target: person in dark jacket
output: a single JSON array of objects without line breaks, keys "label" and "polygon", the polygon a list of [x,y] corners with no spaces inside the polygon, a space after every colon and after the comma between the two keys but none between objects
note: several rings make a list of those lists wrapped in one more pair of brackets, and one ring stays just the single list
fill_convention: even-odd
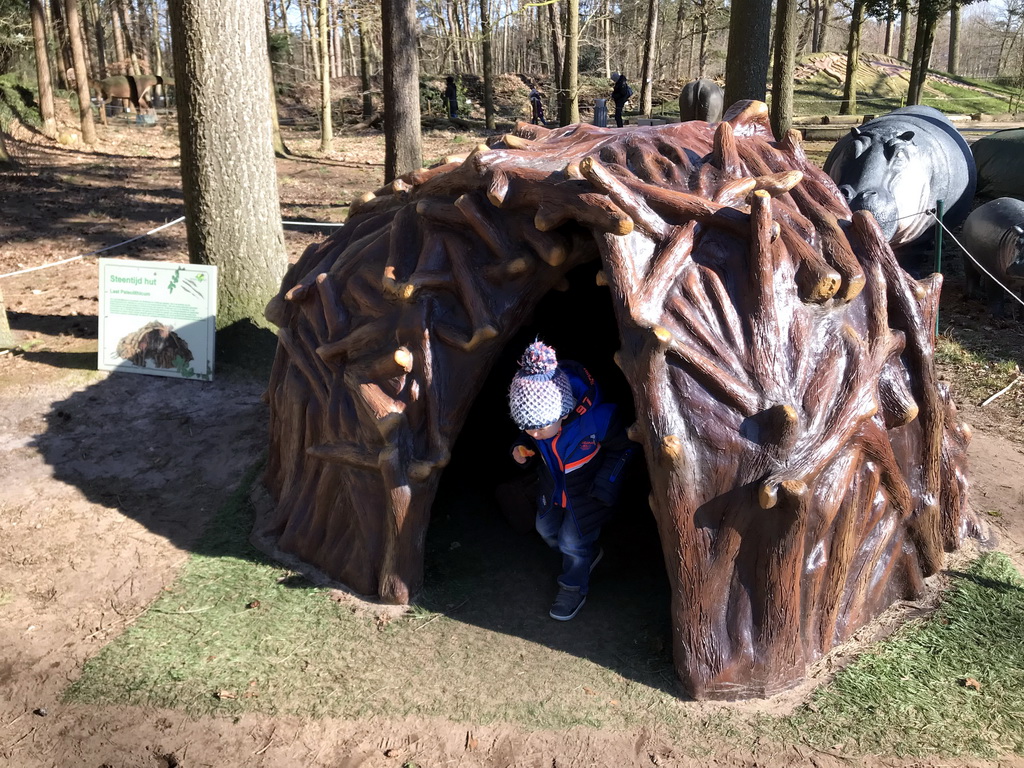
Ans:
[{"label": "person in dark jacket", "polygon": [[444,101],[446,102],[448,113],[450,118],[455,118],[458,116],[457,91],[455,80],[453,76],[447,76],[446,81],[446,85],[444,93]]},{"label": "person in dark jacket", "polygon": [[538,479],[536,529],[548,545],[562,553],[562,571],[558,579],[558,593],[548,615],[557,620],[566,621],[575,617],[587,598],[590,574],[604,553],[597,543],[603,525],[608,521],[618,500],[626,465],[636,445],[627,437],[615,404],[603,403],[597,382],[581,364],[571,361],[558,362],[555,350],[537,340],[526,349],[509,389],[510,415],[523,433],[512,447],[512,458],[519,464],[536,468]]},{"label": "person in dark jacket", "polygon": [[540,124],[546,126],[546,121],[544,116],[543,101],[541,95],[534,85],[529,94],[529,98],[532,114],[531,124]]},{"label": "person in dark jacket", "polygon": [[623,127],[623,120],[622,115],[623,109],[626,103],[632,95],[633,91],[628,84],[625,74],[619,74],[615,82],[612,93],[612,99],[615,105],[615,117],[616,123],[619,128]]}]

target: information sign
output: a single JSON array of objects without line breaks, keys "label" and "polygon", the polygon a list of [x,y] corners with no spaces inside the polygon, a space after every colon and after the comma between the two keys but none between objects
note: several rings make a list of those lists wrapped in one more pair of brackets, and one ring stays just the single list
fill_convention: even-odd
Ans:
[{"label": "information sign", "polygon": [[99,369],[194,379],[207,381],[213,379],[217,294],[217,274],[215,266],[109,259],[99,259]]}]

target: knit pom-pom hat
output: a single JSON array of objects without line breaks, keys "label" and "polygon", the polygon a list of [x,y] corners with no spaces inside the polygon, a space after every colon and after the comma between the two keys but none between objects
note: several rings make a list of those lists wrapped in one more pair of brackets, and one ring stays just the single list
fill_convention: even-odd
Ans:
[{"label": "knit pom-pom hat", "polygon": [[528,347],[519,362],[520,370],[514,375],[509,392],[510,415],[520,429],[538,429],[554,423],[569,413],[576,404],[569,379],[565,372],[559,368],[555,350],[538,340]]}]

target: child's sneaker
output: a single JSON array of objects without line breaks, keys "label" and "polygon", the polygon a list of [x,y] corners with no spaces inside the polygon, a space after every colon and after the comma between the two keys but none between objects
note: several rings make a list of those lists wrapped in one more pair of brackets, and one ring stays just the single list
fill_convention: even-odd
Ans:
[{"label": "child's sneaker", "polygon": [[549,612],[550,617],[556,620],[563,621],[568,621],[575,617],[586,601],[586,596],[581,594],[579,588],[560,587],[558,594]]}]

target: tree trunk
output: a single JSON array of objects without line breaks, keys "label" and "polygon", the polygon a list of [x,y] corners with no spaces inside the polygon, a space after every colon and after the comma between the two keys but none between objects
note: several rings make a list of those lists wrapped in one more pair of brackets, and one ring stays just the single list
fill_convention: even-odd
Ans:
[{"label": "tree trunk", "polygon": [[[2,288],[0,286],[0,349],[7,349],[14,347],[14,338],[9,325]],[[2,135],[0,138],[0,167],[7,165],[6,156],[6,149],[4,148]]]},{"label": "tree trunk", "polygon": [[734,0],[731,11],[726,68],[725,103],[727,108],[740,100],[751,99],[761,101],[765,100],[769,57],[769,42],[771,23],[771,0]]},{"label": "tree trunk", "polygon": [[[15,162],[9,153],[3,133],[0,133],[0,169],[8,170],[15,166]],[[2,309],[2,293],[0,293],[0,309]],[[5,314],[3,320],[6,321],[6,318]]]},{"label": "tree trunk", "polygon": [[369,33],[366,20],[361,15],[357,23],[357,29],[359,37],[359,50],[360,54],[359,63],[360,78],[362,93],[362,116],[365,122],[372,118],[374,111],[372,93],[372,87],[370,71],[370,56]]},{"label": "tree trunk", "polygon": [[833,10],[833,0],[822,0],[821,5],[821,24],[819,40],[820,51],[828,51],[828,41]]},{"label": "tree trunk", "polygon": [[55,46],[59,52],[60,65],[57,72],[57,81],[62,90],[68,90],[73,87],[69,79],[69,72],[73,72],[74,68],[73,57],[70,44],[66,21],[66,12],[61,0],[51,0],[50,4],[51,14],[51,24],[53,29]]},{"label": "tree trunk", "polygon": [[840,107],[840,115],[857,115],[856,90],[856,80],[859,64],[860,36],[864,13],[864,0],[854,0],[849,31],[847,51],[847,64],[843,100]]},{"label": "tree trunk", "polygon": [[562,89],[564,93],[564,99],[561,104],[560,121],[562,125],[574,124],[579,122],[579,104],[578,100],[579,92],[578,65],[579,28],[579,0],[565,0],[566,17],[565,22],[565,49],[562,70]]},{"label": "tree trunk", "polygon": [[798,0],[778,0],[777,9],[773,74],[771,121],[773,132],[780,139],[786,136],[791,126],[793,115],[793,101],[796,48],[796,25]]},{"label": "tree trunk", "polygon": [[339,78],[347,74],[344,70],[344,64],[346,60],[344,53],[343,38],[350,39],[345,29],[343,16],[337,3],[332,0],[330,7],[330,33],[332,57],[332,77]]},{"label": "tree trunk", "polygon": [[136,76],[141,74],[136,51],[137,48],[134,37],[124,5],[125,0],[112,0],[113,4],[113,10],[119,22],[122,32],[126,53],[128,60],[127,73]]},{"label": "tree trunk", "polygon": [[553,64],[553,79],[556,89],[557,108],[560,119],[565,109],[564,105],[567,99],[567,95],[564,90],[563,83],[563,69],[565,57],[565,43],[562,33],[561,15],[559,11],[559,2],[557,0],[547,5],[551,39],[551,48]]},{"label": "tree trunk", "polygon": [[39,94],[40,111],[43,122],[42,130],[45,136],[52,139],[57,137],[57,130],[52,83],[50,77],[50,65],[47,51],[45,10],[42,0],[29,0]]},{"label": "tree trunk", "polygon": [[[603,57],[604,75],[605,79],[610,79],[612,70],[611,65],[611,52],[612,44],[611,31],[612,27],[611,10],[611,0],[605,0],[604,5],[604,17],[602,26],[603,30]],[[683,4],[680,4],[681,9]]]},{"label": "tree trunk", "polygon": [[822,0],[810,0],[810,9],[809,13],[812,23],[812,34],[811,51],[816,53],[821,51],[820,45],[821,21],[821,10]]},{"label": "tree trunk", "polygon": [[308,60],[312,62],[314,77],[318,82],[321,76],[320,71],[320,58],[317,52],[315,25],[313,18],[313,8],[311,0],[299,0],[301,27],[301,37],[304,63]]},{"label": "tree trunk", "polygon": [[93,28],[97,53],[96,63],[97,69],[96,74],[99,79],[105,79],[109,74],[106,47],[106,27],[101,12],[101,8],[97,0],[90,0],[92,11]]},{"label": "tree trunk", "polygon": [[[683,49],[683,42],[687,18],[686,16],[687,4],[680,1],[677,6],[677,10],[672,48],[676,53],[673,70],[673,75],[676,80],[681,80],[684,76],[683,68],[684,66],[684,58],[679,54]],[[610,71],[606,76],[610,77]]]},{"label": "tree trunk", "polygon": [[485,124],[489,130],[495,130],[495,115],[493,89],[494,69],[492,51],[492,33],[489,9],[489,0],[480,0],[480,17],[481,23],[484,96]]},{"label": "tree trunk", "polygon": [[416,10],[415,0],[381,0],[384,65],[385,182],[389,182],[399,176],[422,167],[422,143],[421,138]]},{"label": "tree trunk", "polygon": [[[266,324],[263,311],[268,296],[273,296],[287,266],[270,123],[270,82],[263,0],[237,0],[228,7],[218,0],[169,0],[169,16],[172,29],[184,199],[190,262],[218,266],[218,329],[240,330]],[[239,98],[237,83],[247,83],[246,98]]]},{"label": "tree trunk", "polygon": [[90,79],[85,60],[82,30],[79,16],[77,0],[64,0],[66,26],[73,57],[76,86],[79,103],[79,111],[83,142],[87,145],[91,146],[95,144],[97,139],[92,112]]},{"label": "tree trunk", "polygon": [[652,110],[652,93],[654,78],[654,59],[657,48],[657,34],[659,10],[658,0],[648,0],[646,31],[641,77],[640,100],[640,112],[645,115],[650,115]]},{"label": "tree trunk", "polygon": [[923,11],[918,13],[918,19],[908,92],[907,105],[916,105],[921,104],[929,66],[934,38],[936,23],[936,17]]},{"label": "tree trunk", "polygon": [[709,46],[708,47],[710,30],[709,17],[705,8],[699,15],[700,34],[699,39],[698,64],[697,63],[698,78],[706,77],[707,73]]},{"label": "tree trunk", "polygon": [[947,70],[951,75],[958,76],[960,73],[960,33],[961,7],[959,3],[954,0],[951,5],[950,12],[949,46],[948,51]]},{"label": "tree trunk", "polygon": [[328,0],[318,0],[318,33],[317,37],[321,64],[321,100],[320,109],[321,136],[320,151],[325,152],[329,151],[333,137],[331,98],[330,65],[330,40],[328,34]]},{"label": "tree trunk", "polygon": [[270,56],[271,16],[271,10],[269,5],[265,6],[264,23],[268,55],[266,59],[267,75],[270,86],[270,94],[269,103],[271,119],[272,146],[276,157],[286,158],[291,154],[284,141],[281,133],[277,103],[277,89],[273,64]]},{"label": "tree trunk", "polygon": [[906,56],[909,37],[909,15],[908,6],[906,0],[900,0],[900,30],[897,59],[904,61],[908,60]]},{"label": "tree trunk", "polygon": [[883,46],[883,54],[887,56],[892,56],[892,38],[895,10],[893,0],[888,0],[885,22],[885,36]]}]

